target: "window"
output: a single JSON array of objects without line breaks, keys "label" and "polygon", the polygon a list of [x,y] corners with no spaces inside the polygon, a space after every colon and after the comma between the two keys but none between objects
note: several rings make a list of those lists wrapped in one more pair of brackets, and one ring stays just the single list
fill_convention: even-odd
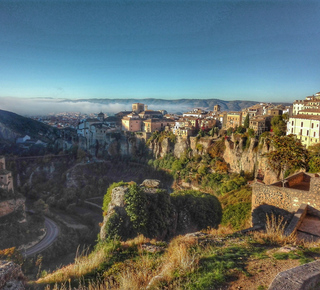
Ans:
[{"label": "window", "polygon": [[293,128],[291,128],[291,134],[293,134]]},{"label": "window", "polygon": [[307,130],[307,136],[309,136],[309,130]]},{"label": "window", "polygon": [[292,127],[294,125],[294,121],[292,121]]},{"label": "window", "polygon": [[301,127],[303,127],[303,122],[301,122]]},{"label": "window", "polygon": [[302,128],[300,131],[300,135],[302,135]]}]

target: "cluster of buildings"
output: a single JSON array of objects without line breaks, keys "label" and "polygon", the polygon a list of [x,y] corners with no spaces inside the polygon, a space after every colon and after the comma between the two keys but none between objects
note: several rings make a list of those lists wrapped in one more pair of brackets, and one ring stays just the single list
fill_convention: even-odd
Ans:
[{"label": "cluster of buildings", "polygon": [[293,113],[290,117],[287,126],[287,135],[291,134],[295,134],[301,141],[303,145],[308,146],[319,143],[320,139],[320,91],[314,95],[306,97],[305,100],[296,100],[293,104]]},{"label": "cluster of buildings", "polygon": [[88,115],[84,114],[79,113],[81,112],[63,112],[65,113],[51,114],[50,114],[46,116],[33,116],[32,119],[36,120],[43,123],[60,129],[67,128],[71,128],[76,129],[80,120],[88,117]]},{"label": "cluster of buildings", "polygon": [[116,114],[112,117],[106,117],[102,112],[95,118],[89,118],[81,120],[78,125],[77,130],[77,135],[85,138],[87,148],[106,142],[106,137],[109,133],[132,132],[143,134],[147,138],[152,133],[156,131],[171,131],[174,135],[186,138],[195,134],[200,130],[208,131],[215,127],[221,129],[236,128],[244,125],[247,115],[249,118],[249,128],[251,128],[259,135],[265,131],[269,131],[271,127],[271,117],[285,113],[291,114],[292,107],[287,107],[280,105],[275,105],[268,103],[261,103],[239,111],[222,112],[219,104],[215,105],[213,111],[208,111],[198,108],[179,116],[175,114],[169,114],[164,110],[155,111],[149,110],[147,105],[140,103],[134,103],[132,106],[132,111],[122,111]]},{"label": "cluster of buildings", "polygon": [[167,114],[163,111],[155,111],[147,110],[147,107],[144,104],[138,103],[132,105],[132,112],[122,117],[122,131],[139,132],[151,132],[165,130],[171,130],[175,135],[185,137],[192,135],[200,129],[209,130],[214,127],[218,127],[220,129],[236,128],[240,126],[244,126],[245,119],[249,114],[249,128],[252,128],[258,135],[271,129],[271,121],[272,117],[286,113],[291,114],[292,107],[288,106],[278,105],[277,106],[269,103],[262,103],[246,108],[241,111],[237,111],[221,112],[219,105],[215,105],[213,111],[209,112],[201,109],[193,109],[192,111],[184,113],[182,116]]},{"label": "cluster of buildings", "polygon": [[46,147],[47,145],[48,144],[40,140],[32,139],[29,135],[25,135],[24,137],[17,138],[16,143],[18,145],[23,149],[29,149],[31,146],[36,145],[40,145]]},{"label": "cluster of buildings", "polygon": [[140,103],[136,103],[132,104],[132,111],[123,111],[116,114],[112,117],[107,117],[102,113],[98,114],[97,118],[89,118],[81,120],[77,127],[77,135],[85,138],[87,143],[87,148],[94,145],[106,143],[106,135],[109,133],[132,132],[144,134],[146,138],[154,131],[170,131],[177,136],[186,137],[194,135],[201,129],[207,131],[215,127],[222,129],[235,128],[245,125],[245,120],[249,117],[249,128],[253,129],[257,136],[266,131],[272,131],[271,124],[271,119],[275,116],[281,115],[285,113],[289,116],[289,120],[287,124],[287,134],[295,134],[305,146],[320,142],[320,92],[308,97],[304,100],[295,101],[292,106],[276,105],[269,103],[260,103],[244,109],[240,111],[221,111],[220,105],[215,105],[213,111],[207,111],[198,108],[179,116],[174,114],[169,114],[164,110],[155,111],[148,109],[147,105]]}]

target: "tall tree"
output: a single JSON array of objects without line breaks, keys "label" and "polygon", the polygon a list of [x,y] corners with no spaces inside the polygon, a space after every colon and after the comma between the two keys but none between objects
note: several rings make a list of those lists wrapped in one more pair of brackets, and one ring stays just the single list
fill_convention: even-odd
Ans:
[{"label": "tall tree", "polygon": [[275,135],[280,136],[282,136],[286,135],[287,125],[287,114],[282,115],[274,116],[271,120],[272,129]]},{"label": "tall tree", "polygon": [[274,150],[271,151],[263,155],[267,158],[267,161],[271,168],[276,171],[278,180],[281,174],[283,178],[285,170],[294,168],[298,169],[301,168],[306,168],[308,159],[308,153],[305,147],[301,144],[300,140],[293,135],[289,135],[287,136],[274,136],[271,140],[271,144]]},{"label": "tall tree", "polygon": [[244,126],[245,128],[249,128],[249,114],[247,114],[245,119],[244,122]]}]

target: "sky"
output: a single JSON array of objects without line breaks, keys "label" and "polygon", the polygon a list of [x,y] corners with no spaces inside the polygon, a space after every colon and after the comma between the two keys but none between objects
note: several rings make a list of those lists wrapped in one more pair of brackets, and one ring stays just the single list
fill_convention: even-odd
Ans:
[{"label": "sky", "polygon": [[1,0],[0,5],[0,108],[6,108],[5,103],[11,100],[18,106],[22,99],[39,98],[51,99],[126,98],[154,98],[169,99],[192,98],[216,98],[226,100],[247,100],[277,102],[290,102],[317,93],[320,89],[320,1],[260,1],[224,0],[218,1],[158,0],[142,1],[138,0],[126,1],[59,1],[53,0],[31,1],[11,1]]}]

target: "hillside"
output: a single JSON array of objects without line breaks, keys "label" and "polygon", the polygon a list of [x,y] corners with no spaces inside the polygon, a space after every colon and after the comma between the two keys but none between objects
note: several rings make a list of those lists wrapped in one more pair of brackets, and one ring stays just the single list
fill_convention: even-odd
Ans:
[{"label": "hillside", "polygon": [[29,118],[10,112],[2,110],[0,110],[0,141],[7,141],[14,142],[17,137],[28,135],[32,138],[41,140],[45,142],[53,141],[58,136],[58,130],[47,125]]}]

